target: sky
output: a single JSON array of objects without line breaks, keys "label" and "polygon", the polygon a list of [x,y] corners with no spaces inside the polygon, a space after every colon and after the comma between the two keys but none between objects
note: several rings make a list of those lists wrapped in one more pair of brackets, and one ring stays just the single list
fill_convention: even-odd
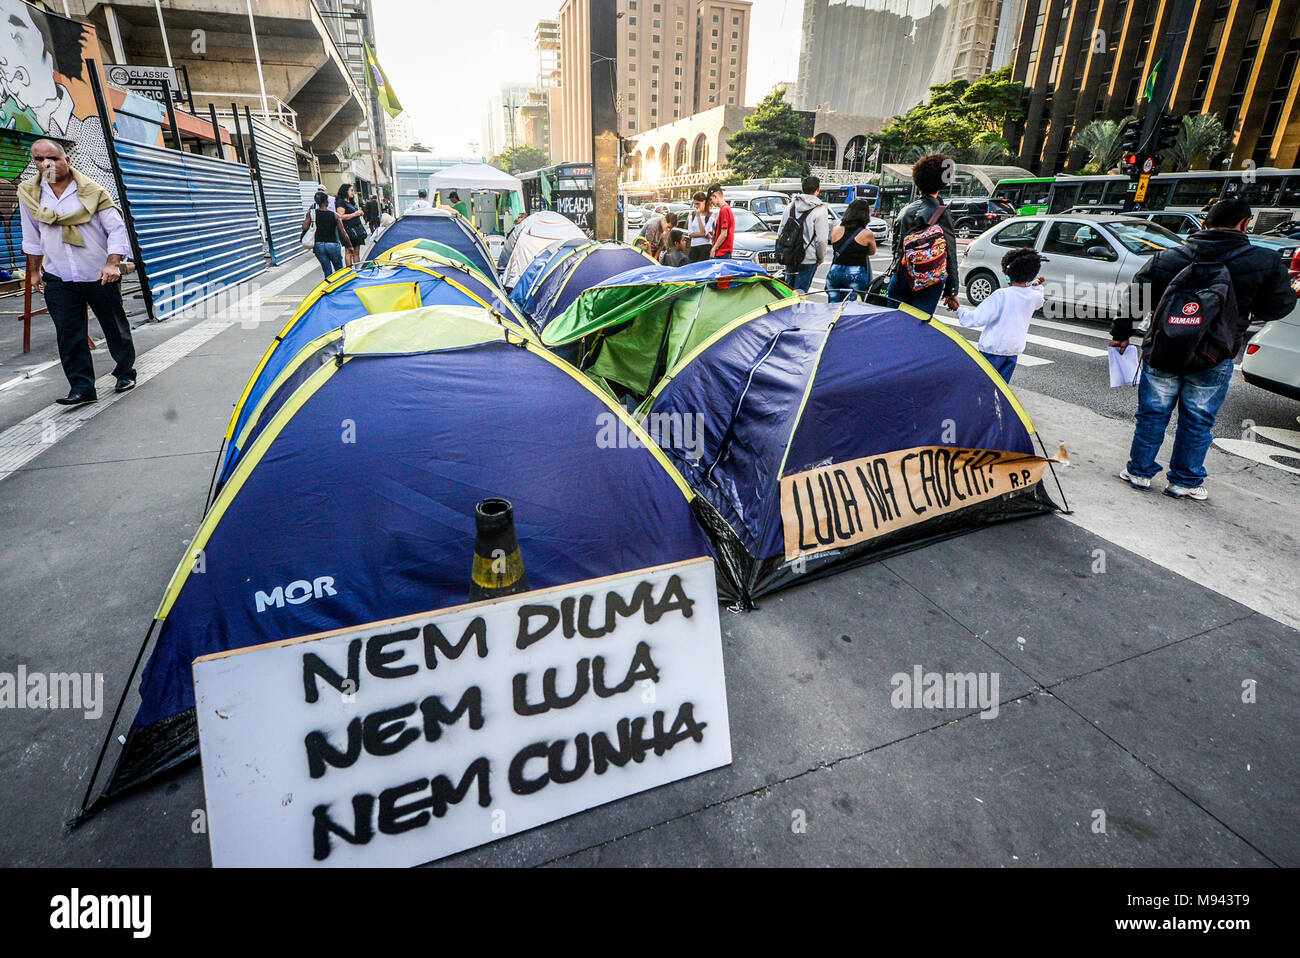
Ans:
[{"label": "sky", "polygon": [[[537,64],[532,32],[538,19],[554,18],[561,3],[555,0],[372,0],[376,40],[376,53],[391,86],[412,119],[417,139],[437,154],[471,155],[471,144],[480,141],[485,104],[507,82],[535,83]],[[797,79],[802,0],[753,0],[747,102],[753,106],[777,83]]]}]

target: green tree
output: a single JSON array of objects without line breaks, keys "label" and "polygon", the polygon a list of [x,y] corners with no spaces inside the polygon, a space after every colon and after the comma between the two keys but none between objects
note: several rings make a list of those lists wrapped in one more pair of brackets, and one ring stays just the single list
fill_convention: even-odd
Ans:
[{"label": "green tree", "polygon": [[1224,149],[1228,139],[1228,134],[1217,114],[1184,115],[1181,127],[1173,144],[1169,150],[1169,157],[1174,171],[1187,171],[1200,164],[1206,163]]},{"label": "green tree", "polygon": [[801,118],[786,101],[784,89],[776,89],[762,100],[755,113],[745,118],[742,129],[730,138],[728,164],[734,173],[746,178],[777,177],[802,177],[808,174],[807,142],[801,134]]},{"label": "green tree", "polygon": [[[1023,85],[1011,79],[1011,68],[1007,67],[982,77],[973,83],[960,79],[930,87],[928,99],[894,118],[880,133],[880,138],[893,155],[912,155],[921,145],[944,144],[947,152],[958,153],[975,148],[978,144],[997,143],[1006,124],[1024,119],[1021,105]],[[980,147],[979,153],[988,152],[989,147]]]},{"label": "green tree", "polygon": [[541,168],[547,165],[549,159],[545,151],[539,148],[524,144],[505,150],[499,155],[494,163],[498,168],[506,172],[516,171],[527,172]]},{"label": "green tree", "polygon": [[1086,151],[1089,157],[1089,166],[1101,172],[1106,172],[1116,166],[1123,154],[1123,144],[1122,137],[1124,122],[1107,119],[1100,119],[1092,122],[1075,136],[1073,145]]},{"label": "green tree", "polygon": [[431,150],[419,143],[414,143],[408,151],[413,152],[430,153]]}]

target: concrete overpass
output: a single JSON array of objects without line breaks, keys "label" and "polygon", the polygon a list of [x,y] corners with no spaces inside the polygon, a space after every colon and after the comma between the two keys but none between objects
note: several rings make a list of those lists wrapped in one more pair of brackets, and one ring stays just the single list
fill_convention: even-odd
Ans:
[{"label": "concrete overpass", "polygon": [[[315,4],[309,0],[255,0],[253,11],[262,71],[268,97],[278,98],[296,114],[296,126],[304,148],[318,154],[333,153],[365,118],[365,93],[359,89]],[[186,67],[193,90],[206,92],[195,96],[196,106],[202,110],[210,99],[218,108],[227,107],[233,98],[259,111],[260,92],[246,0],[166,0],[162,7],[173,64]],[[127,62],[151,65],[167,64],[157,12],[153,0],[116,0],[111,4],[82,0],[69,0],[71,12],[95,23],[108,63],[124,53]]]}]

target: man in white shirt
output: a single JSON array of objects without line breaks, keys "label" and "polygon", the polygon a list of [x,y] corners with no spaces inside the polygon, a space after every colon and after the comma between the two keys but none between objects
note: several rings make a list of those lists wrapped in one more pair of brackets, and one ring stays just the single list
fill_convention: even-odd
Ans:
[{"label": "man in white shirt", "polygon": [[96,401],[94,368],[88,340],[88,310],[93,311],[102,328],[114,363],[115,392],[124,392],[135,387],[135,350],[121,295],[121,263],[130,257],[129,239],[120,210],[101,186],[71,167],[63,147],[49,139],[33,142],[30,152],[38,174],[18,187],[24,253],[30,257],[34,289],[44,294],[48,312],[55,325],[61,363],[71,388],[68,396],[55,402],[70,406]]},{"label": "man in white shirt", "polygon": [[418,198],[408,208],[407,212],[412,212],[420,210],[427,210],[433,208],[427,198],[428,194],[426,189],[420,189],[418,192]]}]

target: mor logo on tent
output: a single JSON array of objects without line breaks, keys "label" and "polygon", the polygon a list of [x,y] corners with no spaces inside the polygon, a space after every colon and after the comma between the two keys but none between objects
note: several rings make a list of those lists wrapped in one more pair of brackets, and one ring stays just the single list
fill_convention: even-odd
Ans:
[{"label": "mor logo on tent", "polygon": [[254,600],[257,614],[271,607],[282,608],[286,602],[292,605],[299,605],[313,598],[319,599],[325,596],[333,596],[338,594],[334,584],[336,579],[332,576],[320,576],[309,582],[305,580],[296,580],[284,586],[277,586],[269,592],[259,590],[255,593]]}]

